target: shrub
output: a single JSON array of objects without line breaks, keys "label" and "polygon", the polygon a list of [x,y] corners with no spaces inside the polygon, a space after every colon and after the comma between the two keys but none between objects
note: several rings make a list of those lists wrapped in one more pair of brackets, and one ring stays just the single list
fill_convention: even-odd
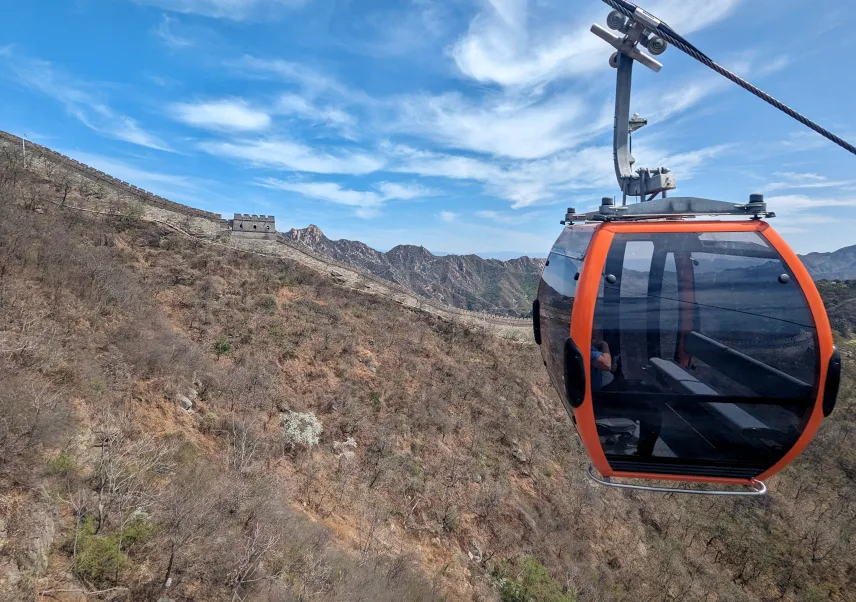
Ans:
[{"label": "shrub", "polygon": [[448,532],[456,532],[460,525],[460,515],[456,507],[450,507],[445,513],[442,520],[444,530]]},{"label": "shrub", "polygon": [[278,306],[276,299],[273,295],[269,295],[265,294],[260,296],[256,302],[256,308],[261,311],[269,314],[273,314],[277,310]]},{"label": "shrub", "polygon": [[334,453],[341,459],[350,459],[354,457],[357,445],[355,440],[353,437],[349,437],[344,441],[338,441],[334,442],[333,447]]},{"label": "shrub", "polygon": [[77,551],[74,566],[74,572],[80,577],[92,583],[99,584],[112,581],[123,567],[127,565],[127,556],[120,550],[118,538],[114,536],[95,535],[95,520],[91,517],[87,517],[80,526],[77,538]]},{"label": "shrub", "polygon": [[546,568],[537,558],[527,557],[523,559],[518,578],[514,579],[509,576],[509,568],[505,565],[500,565],[495,572],[497,579],[496,583],[502,602],[576,602],[576,598],[570,594],[564,593],[560,584],[552,578]]},{"label": "shrub", "polygon": [[50,460],[47,465],[47,470],[49,474],[57,476],[66,476],[72,473],[75,468],[75,463],[73,458],[63,450],[57,457]]},{"label": "shrub", "polygon": [[219,334],[213,345],[213,349],[218,358],[222,356],[227,355],[231,350],[231,345],[228,338],[225,334]]},{"label": "shrub", "polygon": [[289,412],[283,416],[283,441],[293,449],[297,446],[308,448],[314,447],[318,444],[320,435],[324,428],[313,412]]},{"label": "shrub", "polygon": [[82,520],[77,530],[65,543],[63,547],[67,552],[75,554],[73,569],[74,573],[81,578],[94,584],[111,583],[116,579],[120,570],[127,566],[129,559],[126,553],[121,549],[144,543],[150,539],[154,532],[154,527],[144,514],[136,515],[121,531],[105,534],[96,534],[95,519],[89,516]]}]

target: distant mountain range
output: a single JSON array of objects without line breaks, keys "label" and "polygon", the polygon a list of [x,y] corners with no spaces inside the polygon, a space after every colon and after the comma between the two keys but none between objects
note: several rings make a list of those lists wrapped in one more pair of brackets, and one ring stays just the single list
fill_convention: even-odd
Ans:
[{"label": "distant mountain range", "polygon": [[[292,229],[283,236],[337,261],[363,269],[383,278],[400,284],[421,295],[461,308],[513,316],[528,316],[532,303],[546,258],[533,258],[526,256],[508,260],[486,259],[477,255],[437,255],[420,246],[399,245],[386,252],[378,251],[359,241],[328,239],[317,226],[311,225],[303,229]],[[810,253],[800,257],[815,280],[837,280],[856,279],[856,244],[830,253]]]},{"label": "distant mountain range", "polygon": [[512,316],[525,316],[530,312],[545,259],[524,257],[503,261],[496,259],[486,259],[476,255],[436,255],[421,246],[399,245],[386,252],[380,252],[359,241],[328,239],[317,226],[311,225],[303,229],[290,229],[284,236],[334,260],[361,268],[383,278],[398,283],[419,294],[461,308]]},{"label": "distant mountain range", "polygon": [[828,253],[810,253],[799,257],[815,280],[837,280],[856,279],[856,244]]}]

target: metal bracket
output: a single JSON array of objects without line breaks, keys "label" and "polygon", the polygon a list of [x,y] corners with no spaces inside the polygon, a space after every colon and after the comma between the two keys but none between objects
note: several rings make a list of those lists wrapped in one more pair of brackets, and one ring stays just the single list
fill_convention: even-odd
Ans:
[{"label": "metal bracket", "polygon": [[755,219],[775,217],[775,213],[767,210],[767,205],[761,194],[752,194],[748,203],[736,203],[696,197],[668,197],[630,205],[616,206],[612,198],[604,197],[598,210],[581,214],[570,208],[564,217],[566,223],[589,221],[625,221],[679,219],[702,216],[728,216],[749,217]]},{"label": "metal bracket", "polygon": [[642,45],[657,55],[665,50],[665,41],[652,34],[654,27],[652,17],[646,13],[634,14],[634,18],[628,19],[614,10],[607,19],[608,26],[625,34],[623,37],[613,34],[597,24],[593,24],[590,31],[617,49],[610,59],[610,65],[617,69],[613,148],[615,171],[618,183],[624,195],[644,197],[648,195],[652,196],[676,188],[676,180],[666,167],[633,170],[634,161],[629,149],[629,135],[631,131],[630,106],[633,62],[638,61],[656,73],[662,68],[662,64],[638,48]]},{"label": "metal bracket", "polygon": [[762,496],[767,493],[767,486],[761,481],[752,480],[749,490],[713,490],[691,489],[676,488],[630,484],[613,482],[609,477],[599,477],[595,474],[592,465],[587,468],[587,476],[594,482],[600,485],[616,488],[655,492],[697,495],[734,496],[753,497]]}]

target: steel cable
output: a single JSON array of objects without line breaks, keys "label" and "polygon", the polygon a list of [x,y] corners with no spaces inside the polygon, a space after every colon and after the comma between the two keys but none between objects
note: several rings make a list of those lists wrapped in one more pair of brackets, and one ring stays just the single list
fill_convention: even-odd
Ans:
[{"label": "steel cable", "polygon": [[[856,155],[856,147],[768,94],[762,90],[718,64],[673,30],[666,24],[661,21],[656,30],[656,34],[683,52],[784,113],[853,154]],[[637,6],[625,0],[601,0],[605,3],[625,16],[632,18]]]}]

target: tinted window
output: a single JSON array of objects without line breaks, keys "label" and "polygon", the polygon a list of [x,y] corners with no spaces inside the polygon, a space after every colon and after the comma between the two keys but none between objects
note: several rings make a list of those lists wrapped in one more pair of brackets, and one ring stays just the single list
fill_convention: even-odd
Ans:
[{"label": "tinted window", "polygon": [[542,340],[541,351],[552,383],[566,404],[563,367],[565,342],[570,335],[570,325],[572,306],[585,253],[594,231],[594,227],[570,226],[563,231],[549,255],[547,264],[544,269],[538,292],[540,307]]},{"label": "tinted window", "polygon": [[592,342],[611,354],[615,370],[598,375],[604,385],[593,393],[595,415],[605,453],[615,470],[742,477],[755,476],[780,459],[800,436],[814,402],[817,367],[816,332],[809,307],[792,273],[775,250],[757,233],[675,234],[619,234],[615,236],[604,270],[605,294],[596,311]]}]

